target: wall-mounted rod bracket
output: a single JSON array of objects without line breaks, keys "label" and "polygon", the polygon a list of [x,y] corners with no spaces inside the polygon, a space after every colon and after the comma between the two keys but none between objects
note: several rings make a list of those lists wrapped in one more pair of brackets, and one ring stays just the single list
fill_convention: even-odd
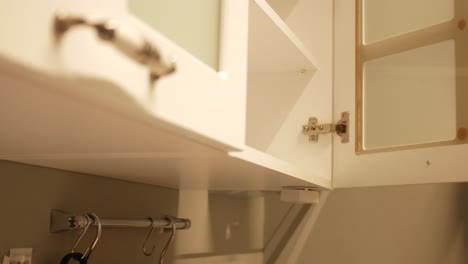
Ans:
[{"label": "wall-mounted rod bracket", "polygon": [[335,124],[319,124],[317,117],[310,117],[307,125],[302,125],[302,130],[303,134],[308,135],[309,139],[309,142],[313,143],[317,143],[319,138],[319,134],[326,134],[336,132],[341,138],[341,143],[349,143],[349,112],[343,112],[339,121]]}]

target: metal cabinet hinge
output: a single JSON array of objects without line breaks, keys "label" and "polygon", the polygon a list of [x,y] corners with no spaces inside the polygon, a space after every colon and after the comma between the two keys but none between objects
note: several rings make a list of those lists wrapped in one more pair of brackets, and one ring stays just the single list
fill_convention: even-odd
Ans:
[{"label": "metal cabinet hinge", "polygon": [[349,143],[349,113],[344,111],[341,115],[341,120],[338,121],[337,124],[319,124],[317,118],[313,117],[309,118],[308,124],[302,126],[302,133],[309,136],[309,142],[315,143],[318,142],[319,134],[326,134],[336,132],[341,138],[341,143]]}]

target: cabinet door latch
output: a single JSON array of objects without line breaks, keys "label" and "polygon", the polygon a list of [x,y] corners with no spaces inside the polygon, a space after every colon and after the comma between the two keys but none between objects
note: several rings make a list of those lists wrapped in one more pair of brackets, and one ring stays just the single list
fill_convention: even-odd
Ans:
[{"label": "cabinet door latch", "polygon": [[319,136],[321,134],[326,134],[336,132],[341,138],[341,143],[349,143],[349,112],[342,112],[340,120],[335,124],[319,124],[317,117],[310,117],[307,125],[302,125],[302,130],[303,134],[308,135],[309,139],[309,142],[314,143],[318,142]]}]

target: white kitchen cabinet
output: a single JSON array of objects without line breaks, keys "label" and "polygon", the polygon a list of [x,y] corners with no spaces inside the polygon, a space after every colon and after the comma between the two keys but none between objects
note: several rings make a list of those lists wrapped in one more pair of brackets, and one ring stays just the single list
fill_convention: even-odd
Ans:
[{"label": "white kitchen cabinet", "polygon": [[[2,88],[0,92],[2,113],[1,158],[10,160],[174,187],[184,185],[180,170],[192,170],[190,158],[223,155],[228,151],[241,149],[244,141],[244,120],[247,49],[248,1],[240,1],[225,1],[220,10],[219,63],[216,70],[210,67],[172,41],[137,18],[129,11],[127,1],[49,1],[38,3],[34,1],[2,1],[0,11],[1,20],[0,33],[3,37],[0,46]],[[160,51],[161,55],[169,59],[176,58],[176,71],[152,83],[148,69],[114,47],[115,43],[99,40],[95,28],[84,26],[73,26],[58,38],[54,26],[54,20],[57,14],[70,15],[98,21],[115,19],[120,25],[115,32],[125,34],[135,42],[145,39]]]},{"label": "white kitchen cabinet", "polygon": [[[323,189],[363,186],[459,181],[467,180],[468,165],[462,161],[468,146],[463,144],[363,153],[358,153],[356,122],[356,93],[355,56],[356,10],[354,1],[296,0],[287,1],[261,0],[221,1],[218,64],[211,59],[200,59],[200,54],[173,40],[174,36],[157,30],[130,13],[127,1],[44,1],[40,3],[25,1],[0,1],[0,33],[4,37],[0,43],[1,123],[0,158],[33,164],[177,188],[224,190],[277,190],[287,186],[317,187]],[[94,29],[83,26],[69,29],[58,42],[52,26],[57,11],[88,17],[114,18],[134,33],[140,34],[160,49],[165,57],[177,56],[177,71],[150,84],[148,69],[97,38]],[[317,142],[310,142],[310,136],[303,133],[303,125],[307,125],[310,117],[316,117],[319,124],[336,124],[342,117],[342,112],[348,112],[349,143],[341,143],[342,138],[330,133],[319,134]]]},{"label": "white kitchen cabinet", "polygon": [[[155,124],[171,130],[185,131],[196,140],[201,140],[222,150],[238,149],[243,142],[244,119],[240,114],[243,110],[245,102],[245,91],[243,87],[246,80],[245,65],[246,60],[248,15],[247,1],[226,1],[222,7],[220,21],[223,34],[220,34],[219,70],[215,70],[206,65],[172,41],[143,22],[129,11],[127,1],[52,1],[39,2],[33,1],[2,1],[0,33],[4,36],[0,45],[0,52],[4,75],[12,75],[7,71],[16,71],[21,80],[35,82],[45,80],[57,83],[58,88],[54,89],[53,85],[43,84],[41,90],[45,93],[60,93],[73,100],[85,100],[120,114],[130,115],[132,119]],[[162,77],[154,83],[150,83],[149,70],[115,48],[117,44],[100,40],[94,28],[83,26],[74,26],[58,37],[54,29],[54,19],[57,14],[71,15],[98,21],[113,19],[119,24],[115,35],[123,34],[124,38],[136,42],[144,38],[160,51],[161,55],[171,60],[176,60],[176,71],[172,74]],[[83,152],[71,143],[51,152],[46,145],[40,152],[49,154]],[[11,95],[9,91],[2,95],[15,98],[21,94]],[[103,147],[100,152],[115,151]],[[11,149],[10,154],[23,154]],[[28,72],[22,75],[22,67]],[[119,151],[134,151],[124,148]],[[61,137],[51,133],[50,137]],[[93,127],[82,127],[87,130]],[[44,101],[40,104],[50,104]]]}]

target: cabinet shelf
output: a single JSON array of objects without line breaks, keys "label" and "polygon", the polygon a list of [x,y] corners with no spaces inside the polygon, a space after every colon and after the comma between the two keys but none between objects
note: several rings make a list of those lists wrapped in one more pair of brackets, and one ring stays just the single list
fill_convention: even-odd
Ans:
[{"label": "cabinet shelf", "polygon": [[314,81],[317,70],[317,62],[308,50],[305,45],[265,0],[250,0],[249,27],[249,46],[247,96],[246,129],[246,145],[242,153],[235,155],[241,158],[271,169],[323,186],[330,186],[331,179],[326,172],[330,169],[327,163],[317,164],[311,160],[331,159],[331,151],[326,148],[318,150],[309,144],[306,137],[301,134],[302,125],[311,115],[311,105],[318,99],[315,95],[322,92]]},{"label": "cabinet shelf", "polygon": [[[295,186],[310,186],[323,188],[327,189],[331,189],[332,187],[331,181],[322,177],[315,175],[313,171],[304,169],[287,162],[258,150],[250,147],[246,146],[243,151],[239,152],[231,152],[230,155],[236,157],[240,159],[259,166],[268,170],[273,171],[279,174],[287,175],[291,178],[295,179],[300,184]],[[285,182],[284,182],[283,186],[294,186],[290,184]]]},{"label": "cabinet shelf", "polygon": [[280,17],[265,0],[251,0],[249,15],[249,66],[248,73],[267,72],[277,73],[282,72],[289,72],[302,73],[306,72],[313,73],[317,68],[317,64],[315,59],[300,40]]},{"label": "cabinet shelf", "polygon": [[[218,190],[278,190],[283,186],[293,185],[316,186],[300,177],[291,177],[288,170],[271,166],[263,166],[254,156],[253,162],[243,156],[238,157],[234,154],[236,149],[211,140],[186,129],[168,124],[134,106],[133,113],[126,107],[123,112],[115,111],[116,107],[108,107],[86,99],[86,97],[73,96],[69,89],[80,88],[76,79],[71,79],[44,74],[3,59],[0,62],[0,80],[2,84],[0,98],[7,98],[0,106],[2,128],[0,144],[0,159],[59,169],[156,185],[172,188],[184,188]],[[92,94],[93,83],[89,82],[88,92]]]},{"label": "cabinet shelf", "polygon": [[177,189],[200,189],[220,191],[247,191],[270,190],[278,191],[284,186],[302,186],[315,187],[323,189],[331,189],[331,182],[317,178],[317,183],[313,184],[310,181],[310,175],[288,164],[254,150],[249,150],[245,152],[221,153],[207,151],[202,155],[192,155],[188,153],[158,153],[78,154],[6,156],[2,156],[8,160],[40,166],[77,172],[123,180],[167,187]]}]

